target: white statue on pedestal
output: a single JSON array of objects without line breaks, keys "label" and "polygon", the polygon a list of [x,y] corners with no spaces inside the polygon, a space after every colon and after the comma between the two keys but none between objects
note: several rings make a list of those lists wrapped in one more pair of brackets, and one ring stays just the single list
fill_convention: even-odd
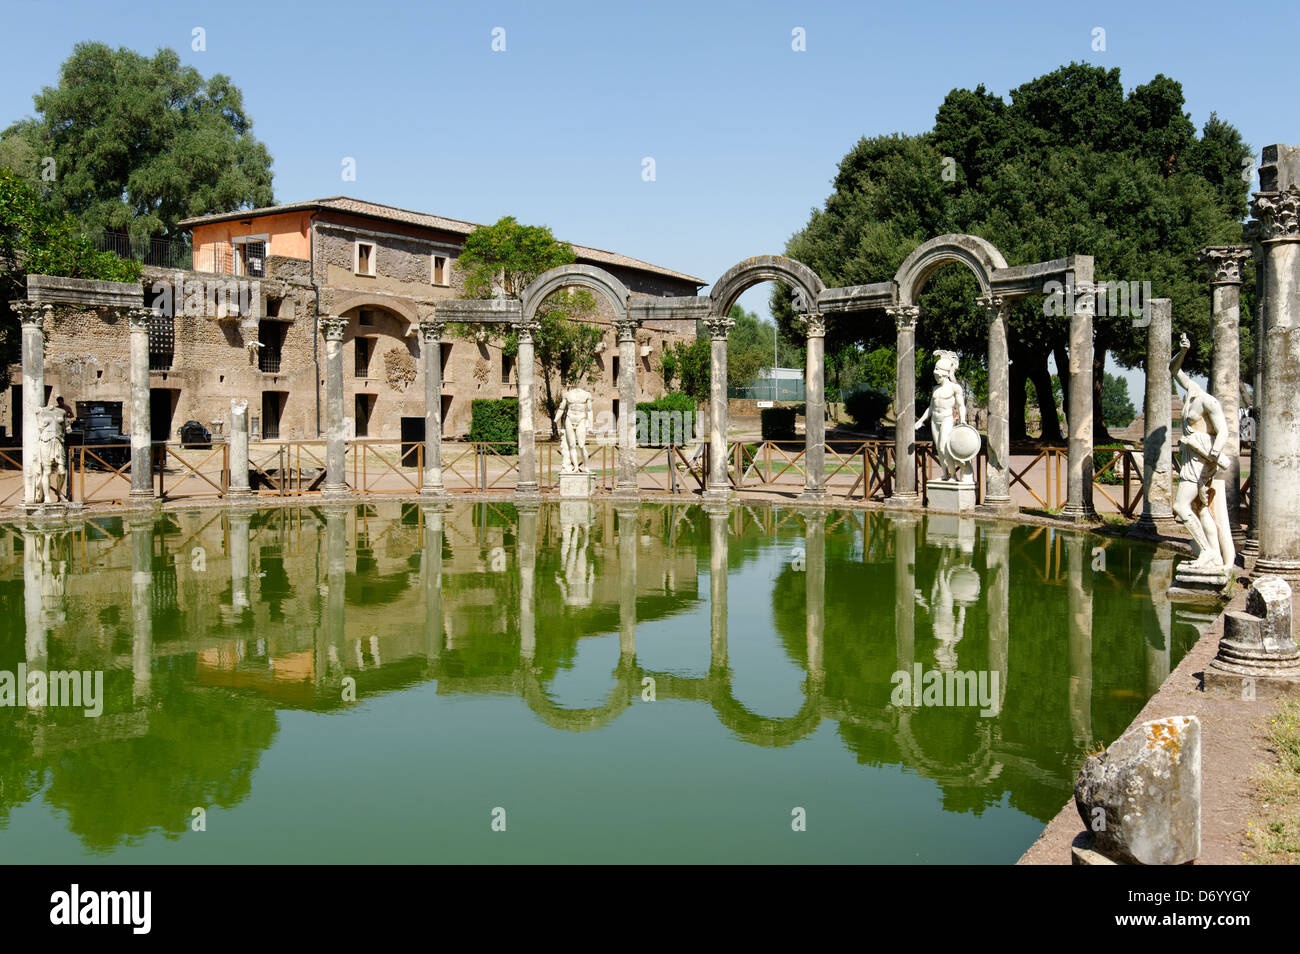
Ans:
[{"label": "white statue on pedestal", "polygon": [[1228,437],[1228,424],[1221,403],[1192,380],[1181,369],[1190,344],[1187,334],[1180,336],[1181,349],[1171,362],[1171,373],[1187,393],[1183,406],[1182,438],[1179,444],[1180,460],[1179,480],[1172,505],[1173,512],[1181,520],[1195,544],[1196,552],[1191,564],[1179,564],[1192,569],[1225,570],[1235,563],[1235,549],[1223,485],[1223,477],[1230,474],[1230,461],[1222,452]]},{"label": "white statue on pedestal", "polygon": [[[934,353],[938,360],[934,369],[936,386],[932,393],[930,405],[915,425],[918,431],[929,419],[934,437],[935,452],[943,471],[943,479],[974,483],[974,479],[970,464],[971,457],[958,456],[951,445],[954,430],[958,427],[967,427],[967,408],[963,389],[956,379],[959,359],[955,352],[937,349]],[[978,453],[978,442],[974,451]]]},{"label": "white statue on pedestal", "polygon": [[589,473],[588,459],[585,447],[588,430],[594,425],[593,395],[580,388],[573,388],[564,392],[555,416],[555,422],[559,428],[561,437],[562,473]]},{"label": "white statue on pedestal", "polygon": [[37,504],[50,504],[64,498],[63,487],[67,475],[65,438],[66,424],[66,413],[61,407],[42,408],[37,414],[37,438],[36,473],[28,476],[32,483],[31,502]]}]

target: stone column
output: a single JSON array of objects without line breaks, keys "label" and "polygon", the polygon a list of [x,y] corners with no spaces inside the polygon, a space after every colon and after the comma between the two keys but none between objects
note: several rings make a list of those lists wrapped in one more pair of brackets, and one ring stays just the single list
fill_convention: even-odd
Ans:
[{"label": "stone column", "polygon": [[1261,191],[1255,194],[1252,209],[1264,255],[1266,290],[1263,321],[1265,337],[1255,346],[1266,355],[1258,404],[1261,413],[1256,455],[1265,461],[1266,478],[1259,490],[1259,552],[1253,569],[1254,575],[1275,574],[1293,581],[1300,580],[1300,425],[1296,424],[1300,402],[1300,147],[1266,146],[1260,170]]},{"label": "stone column", "polygon": [[340,496],[347,493],[345,461],[346,445],[346,433],[345,429],[342,357],[342,341],[350,320],[341,316],[325,315],[319,321],[325,338],[326,372],[326,478],[322,491],[325,496]]},{"label": "stone column", "polygon": [[534,337],[538,325],[535,321],[528,323],[521,322],[517,327],[518,350],[517,357],[519,432],[519,477],[516,488],[516,494],[535,495],[539,493],[535,445],[534,372],[535,368]]},{"label": "stone column", "polygon": [[133,697],[137,702],[147,697],[151,687],[153,625],[152,621],[153,555],[154,520],[148,517],[136,517],[127,523],[131,542],[132,564],[131,590]]},{"label": "stone column", "polygon": [[1007,337],[1007,312],[1009,305],[1002,296],[989,295],[979,297],[978,302],[984,309],[988,322],[988,422],[986,483],[982,508],[997,513],[1007,513],[1016,510],[1010,498],[1009,401],[1009,359]]},{"label": "stone column", "polygon": [[442,427],[441,404],[441,338],[445,326],[443,322],[423,318],[419,324],[424,371],[425,405],[424,469],[422,479],[421,494],[428,496],[442,496],[444,491],[441,463],[441,435]]},{"label": "stone column", "polygon": [[1247,246],[1211,246],[1201,250],[1200,256],[1211,268],[1213,331],[1212,367],[1209,382],[1211,394],[1221,402],[1230,433],[1222,451],[1231,461],[1228,473],[1219,475],[1224,479],[1226,502],[1233,539],[1238,544],[1244,543],[1245,531],[1240,522],[1240,345],[1239,335],[1242,264],[1250,255]]},{"label": "stone column", "polygon": [[1172,386],[1170,370],[1171,352],[1171,299],[1150,300],[1149,323],[1147,327],[1147,349],[1145,363],[1145,389],[1143,409],[1145,436],[1143,450],[1143,503],[1138,525],[1149,531],[1166,528],[1175,522],[1171,507],[1172,497],[1172,427],[1171,396]]},{"label": "stone column", "polygon": [[620,503],[616,509],[617,518],[620,614],[620,666],[627,667],[634,661],[636,653],[636,628],[637,548],[639,536],[638,509],[634,506],[626,506]]},{"label": "stone column", "polygon": [[[44,338],[43,327],[46,317],[52,314],[52,306],[24,300],[11,302],[11,307],[18,313],[21,323],[23,403],[22,410],[23,434],[22,460],[24,491],[24,504],[34,507],[35,476],[38,469],[38,433],[37,414],[45,405],[44,378]],[[69,472],[69,488],[72,479]]]},{"label": "stone column", "polygon": [[727,501],[731,494],[727,473],[727,332],[734,324],[734,320],[724,315],[711,315],[704,320],[710,334],[711,382],[710,415],[709,472],[704,497]]},{"label": "stone column", "polygon": [[825,406],[824,387],[825,365],[824,356],[825,334],[825,319],[821,313],[809,312],[798,316],[807,336],[806,344],[805,459],[806,483],[800,499],[809,502],[817,502],[825,499]]},{"label": "stone column", "polygon": [[[1267,291],[1266,260],[1262,245],[1254,240],[1251,250],[1255,265],[1254,364],[1252,381],[1253,393],[1252,419],[1254,438],[1252,445],[1250,506],[1247,539],[1242,549],[1244,554],[1251,556],[1257,555],[1259,546],[1258,507],[1260,488],[1264,484],[1265,461],[1259,451],[1262,428],[1260,398],[1262,391],[1263,366],[1267,355],[1263,352],[1265,302]],[[1255,233],[1254,238],[1258,239],[1258,229],[1252,229]]]},{"label": "stone column", "polygon": [[826,516],[824,512],[812,512],[805,517],[805,584],[806,650],[810,689],[819,691],[825,680],[824,657],[825,601],[825,532]]},{"label": "stone column", "polygon": [[152,498],[154,494],[152,479],[152,444],[149,377],[149,337],[151,310],[133,308],[128,311],[129,326],[130,358],[129,372],[130,378],[131,498],[136,499]]},{"label": "stone column", "polygon": [[620,418],[618,422],[618,455],[614,495],[621,497],[637,497],[636,440],[636,424],[637,373],[636,368],[636,332],[638,325],[637,320],[625,317],[615,319],[613,323],[617,334],[620,367],[619,384]]},{"label": "stone column", "polygon": [[229,463],[230,471],[230,479],[227,493],[227,497],[239,497],[251,495],[249,476],[249,449],[248,404],[246,400],[230,399]]},{"label": "stone column", "polygon": [[424,529],[422,566],[424,577],[426,611],[425,634],[425,655],[427,663],[434,664],[440,659],[443,642],[442,569],[443,530],[443,507],[440,502],[421,504]]},{"label": "stone column", "polygon": [[895,320],[897,333],[897,374],[895,404],[895,477],[892,496],[888,499],[895,505],[918,506],[921,501],[918,489],[914,451],[915,441],[915,332],[920,310],[916,305],[903,305],[885,310]]},{"label": "stone column", "polygon": [[728,605],[728,527],[729,509],[718,506],[710,506],[707,511],[710,525],[710,598],[711,620],[711,673],[725,671],[728,657],[727,640]]},{"label": "stone column", "polygon": [[535,654],[535,608],[534,604],[535,572],[538,529],[538,502],[531,500],[524,500],[517,505],[518,527],[518,558],[520,578],[520,659],[522,665],[530,666]]},{"label": "stone column", "polygon": [[1095,304],[1095,287],[1090,280],[1073,279],[1074,300],[1069,333],[1069,369],[1070,381],[1067,423],[1069,429],[1067,503],[1062,514],[1065,519],[1077,522],[1094,521],[1096,517],[1093,500],[1093,319]]}]

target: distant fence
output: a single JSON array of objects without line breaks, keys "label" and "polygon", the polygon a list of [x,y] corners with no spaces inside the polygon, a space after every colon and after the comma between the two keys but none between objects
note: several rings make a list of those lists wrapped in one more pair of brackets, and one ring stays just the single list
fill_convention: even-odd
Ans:
[{"label": "distant fence", "polygon": [[760,379],[746,386],[728,387],[728,398],[741,399],[787,401],[806,401],[805,381],[801,379]]}]

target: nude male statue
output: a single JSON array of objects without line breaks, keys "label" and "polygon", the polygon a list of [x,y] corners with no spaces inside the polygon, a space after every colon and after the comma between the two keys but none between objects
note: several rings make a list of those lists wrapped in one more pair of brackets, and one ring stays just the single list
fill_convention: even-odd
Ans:
[{"label": "nude male statue", "polygon": [[933,353],[938,359],[934,369],[936,386],[932,393],[930,405],[914,426],[917,431],[930,419],[934,440],[935,452],[943,471],[943,480],[974,478],[968,464],[956,459],[948,446],[953,428],[958,424],[967,424],[967,411],[963,389],[955,378],[959,362],[957,354],[951,351],[938,350]]},{"label": "nude male statue", "polygon": [[1179,481],[1172,504],[1172,510],[1184,525],[1196,546],[1196,554],[1191,567],[1230,567],[1235,561],[1235,550],[1224,494],[1216,493],[1213,483],[1229,473],[1230,462],[1222,452],[1228,437],[1228,424],[1221,403],[1192,380],[1181,368],[1190,346],[1188,335],[1180,336],[1180,352],[1172,359],[1170,368],[1177,382],[1187,393],[1183,406],[1183,434],[1179,446],[1180,458]]},{"label": "nude male statue", "polygon": [[593,396],[582,388],[573,388],[564,392],[555,416],[555,422],[560,429],[561,438],[562,472],[588,472],[588,458],[585,446],[588,430],[594,426]]}]

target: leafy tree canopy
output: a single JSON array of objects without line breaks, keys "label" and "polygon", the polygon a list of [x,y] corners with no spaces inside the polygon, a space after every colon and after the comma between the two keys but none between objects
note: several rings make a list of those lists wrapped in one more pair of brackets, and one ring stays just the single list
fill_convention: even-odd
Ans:
[{"label": "leafy tree canopy", "polygon": [[0,157],[42,185],[54,211],[72,213],[84,228],[129,232],[133,237],[174,234],[178,220],[191,216],[273,204],[271,158],[264,144],[252,136],[252,121],[244,111],[242,94],[223,73],[205,80],[195,68],[183,66],[174,50],[161,48],[151,59],[126,48],[113,49],[102,43],[77,43],[71,57],[62,65],[57,86],[43,88],[34,98],[37,116],[19,121],[0,133]]}]

